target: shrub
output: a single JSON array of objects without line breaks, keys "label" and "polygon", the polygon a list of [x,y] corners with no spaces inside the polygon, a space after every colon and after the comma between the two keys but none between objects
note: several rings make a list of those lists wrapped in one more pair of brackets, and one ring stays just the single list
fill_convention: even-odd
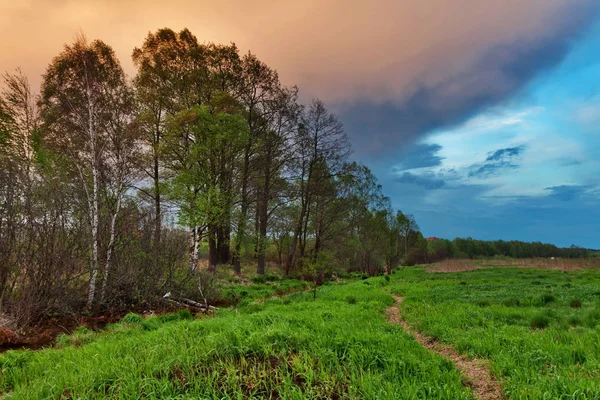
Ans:
[{"label": "shrub", "polygon": [[356,304],[357,300],[355,296],[350,295],[346,297],[346,302],[347,300],[348,304]]},{"label": "shrub", "polygon": [[264,275],[257,275],[251,279],[252,282],[256,284],[262,284],[266,283],[266,279]]},{"label": "shrub", "polygon": [[573,308],[581,308],[582,306],[582,302],[578,299],[573,299],[570,303],[570,307]]},{"label": "shrub", "polygon": [[550,322],[550,320],[548,316],[542,314],[538,314],[532,318],[531,323],[530,325],[532,329],[543,329],[549,326]]},{"label": "shrub", "polygon": [[390,280],[390,276],[389,275],[385,275],[385,279],[388,283]]},{"label": "shrub", "polygon": [[125,323],[135,324],[139,324],[142,322],[143,318],[139,314],[133,313],[129,313],[120,320]]}]

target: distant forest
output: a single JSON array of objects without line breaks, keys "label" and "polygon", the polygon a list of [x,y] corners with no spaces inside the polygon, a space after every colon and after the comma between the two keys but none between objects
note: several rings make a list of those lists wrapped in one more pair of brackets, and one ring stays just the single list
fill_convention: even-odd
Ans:
[{"label": "distant forest", "polygon": [[477,240],[470,238],[457,238],[451,241],[446,239],[434,238],[427,239],[427,257],[429,262],[433,262],[449,258],[458,258],[456,259],[494,257],[498,256],[516,258],[585,258],[600,257],[600,251],[588,249],[573,245],[567,248],[561,248],[551,244],[536,242],[508,241],[499,240],[495,241],[489,241]]}]

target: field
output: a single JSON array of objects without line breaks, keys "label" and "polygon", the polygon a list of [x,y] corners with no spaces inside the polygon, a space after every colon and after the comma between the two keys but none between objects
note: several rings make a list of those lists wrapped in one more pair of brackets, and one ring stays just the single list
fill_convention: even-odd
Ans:
[{"label": "field", "polygon": [[[193,398],[239,399],[244,398],[328,399],[343,398],[394,399],[473,399],[472,384],[452,362],[421,345],[399,325],[387,321],[386,309],[394,306],[394,296],[403,296],[399,314],[411,328],[420,332],[434,342],[450,345],[464,356],[486,359],[493,376],[500,384],[505,397],[515,399],[600,399],[600,270],[588,269],[566,272],[554,270],[499,268],[450,273],[429,273],[422,266],[398,269],[389,277],[343,279],[320,287],[315,301],[311,292],[301,292],[274,298],[272,286],[280,287],[284,282],[257,282],[246,289],[236,286],[232,291],[246,299],[234,307],[219,310],[214,317],[194,317],[185,310],[173,315],[145,318],[129,315],[103,332],[77,331],[71,336],[59,337],[56,348],[37,351],[11,351],[0,356],[0,388],[7,399]],[[285,286],[301,289],[301,285],[292,281]]]}]

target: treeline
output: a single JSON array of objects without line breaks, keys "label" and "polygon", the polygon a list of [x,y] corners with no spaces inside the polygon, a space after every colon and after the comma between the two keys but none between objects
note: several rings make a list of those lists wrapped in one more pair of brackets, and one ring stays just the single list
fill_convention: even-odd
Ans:
[{"label": "treeline", "polygon": [[340,121],[318,100],[300,105],[297,88],[282,85],[276,72],[251,53],[241,55],[235,45],[201,44],[189,30],[159,29],[131,52],[136,71],[134,78],[127,78],[112,48],[100,40],[89,42],[82,36],[56,56],[46,70],[38,96],[21,73],[4,74],[4,89],[0,96],[0,308],[24,325],[44,315],[92,310],[151,306],[166,292],[198,291],[199,270],[215,271],[219,265],[230,265],[238,273],[250,263],[263,275],[267,261],[279,266],[285,274],[305,275],[318,280],[334,268],[356,269],[372,275],[398,264],[412,253],[424,254],[427,246],[413,218],[393,209],[373,174],[364,166],[350,160],[351,148]]},{"label": "treeline", "polygon": [[561,248],[551,244],[536,242],[508,241],[499,240],[495,241],[491,241],[475,240],[471,238],[457,238],[451,241],[446,239],[435,238],[427,241],[427,255],[429,263],[449,258],[466,259],[493,257],[498,256],[516,258],[548,258],[552,257],[561,258],[588,258],[600,256],[600,252],[573,245],[567,248]]}]

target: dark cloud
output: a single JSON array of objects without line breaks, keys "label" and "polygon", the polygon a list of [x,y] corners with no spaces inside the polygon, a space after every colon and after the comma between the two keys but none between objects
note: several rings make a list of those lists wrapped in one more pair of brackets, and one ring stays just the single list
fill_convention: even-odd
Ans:
[{"label": "dark cloud", "polygon": [[516,147],[500,149],[494,152],[490,153],[486,159],[486,161],[499,161],[519,155],[525,150],[525,146],[521,145]]},{"label": "dark cloud", "polygon": [[545,190],[549,191],[549,197],[561,201],[571,201],[578,198],[582,197],[591,187],[586,185],[560,185],[546,188]]},{"label": "dark cloud", "polygon": [[395,180],[396,182],[404,184],[408,184],[420,186],[430,190],[439,189],[445,186],[446,182],[442,179],[436,177],[432,174],[418,175],[408,172],[405,172],[399,176]]},{"label": "dark cloud", "polygon": [[516,147],[500,149],[489,153],[484,163],[480,164],[475,164],[470,167],[471,171],[469,172],[468,177],[473,177],[486,178],[492,176],[498,175],[501,171],[511,169],[516,169],[520,166],[515,163],[515,159],[523,153],[525,149],[525,145]]},{"label": "dark cloud", "polygon": [[416,169],[440,166],[444,158],[437,154],[442,149],[442,145],[435,144],[417,144],[412,146],[400,155],[401,161],[396,167],[396,171],[403,171],[412,169]]},{"label": "dark cloud", "polygon": [[398,101],[377,102],[369,101],[358,101],[340,106],[340,116],[358,152],[378,157],[388,152],[397,151],[413,143],[420,137],[438,129],[451,127],[461,123],[485,109],[506,101],[518,94],[523,87],[534,78],[556,65],[564,58],[574,44],[574,40],[590,25],[597,13],[598,7],[590,5],[566,12],[553,31],[539,38],[494,45],[478,55],[477,61],[470,66],[436,84],[424,84],[415,82],[411,94]]}]

